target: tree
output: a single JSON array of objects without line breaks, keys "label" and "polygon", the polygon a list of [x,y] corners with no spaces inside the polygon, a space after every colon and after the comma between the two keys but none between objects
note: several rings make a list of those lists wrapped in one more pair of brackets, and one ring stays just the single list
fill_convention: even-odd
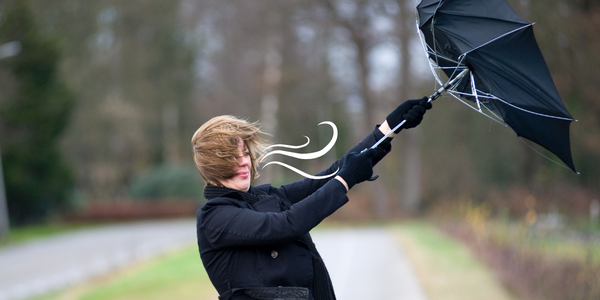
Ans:
[{"label": "tree", "polygon": [[3,8],[0,24],[0,44],[18,40],[23,47],[19,55],[0,61],[0,72],[3,80],[0,88],[3,92],[0,101],[0,144],[6,184],[7,203],[11,222],[18,224],[40,221],[46,217],[52,208],[65,207],[67,197],[73,182],[73,175],[71,169],[64,159],[59,149],[58,141],[69,120],[75,97],[58,76],[58,65],[60,57],[60,51],[57,40],[41,35],[26,1],[9,1]]},{"label": "tree", "polygon": [[197,128],[198,118],[191,106],[190,96],[196,79],[194,73],[194,53],[198,48],[192,35],[195,23],[187,24],[191,11],[180,1],[125,1],[105,0],[77,2],[62,0],[30,0],[37,19],[44,24],[44,29],[64,39],[65,47],[65,58],[60,69],[75,92],[78,100],[71,124],[66,131],[62,144],[70,160],[76,167],[76,182],[78,190],[84,199],[112,199],[125,197],[135,175],[161,164],[178,164],[191,161],[189,140],[195,129],[190,129],[192,123]]}]

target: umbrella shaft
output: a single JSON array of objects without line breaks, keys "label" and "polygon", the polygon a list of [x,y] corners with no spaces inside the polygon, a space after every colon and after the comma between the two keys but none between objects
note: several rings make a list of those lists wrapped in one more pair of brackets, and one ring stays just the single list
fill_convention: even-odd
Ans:
[{"label": "umbrella shaft", "polygon": [[458,81],[464,77],[469,71],[468,67],[459,73],[456,77],[455,77],[447,82],[441,87],[433,94],[429,97],[428,102],[430,102],[438,98],[442,93],[453,85]]},{"label": "umbrella shaft", "polygon": [[398,124],[374,144],[372,146],[370,149],[374,149],[380,144],[393,133],[406,123],[406,120],[404,120]]},{"label": "umbrella shaft", "polygon": [[[430,102],[436,99],[440,96],[442,92],[449,88],[466,75],[469,71],[469,69],[464,69],[464,70],[451,80],[450,80],[439,89],[432,95],[429,97],[428,102]],[[394,127],[391,131],[386,134],[374,144],[372,145],[370,149],[374,149],[393,133],[399,129],[400,127],[406,123],[406,120],[404,120]]]}]

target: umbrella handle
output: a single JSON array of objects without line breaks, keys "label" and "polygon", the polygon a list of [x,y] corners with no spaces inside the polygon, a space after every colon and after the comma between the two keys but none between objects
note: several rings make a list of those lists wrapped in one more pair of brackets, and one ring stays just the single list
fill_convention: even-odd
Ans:
[{"label": "umbrella handle", "polygon": [[[441,94],[443,92],[449,88],[465,76],[469,71],[468,67],[462,71],[455,77],[447,82],[428,98],[427,102],[430,102],[438,98]],[[393,133],[406,123],[406,120],[404,120],[398,124],[374,144],[372,145],[370,149],[374,149]],[[374,180],[377,178],[373,179]]]}]

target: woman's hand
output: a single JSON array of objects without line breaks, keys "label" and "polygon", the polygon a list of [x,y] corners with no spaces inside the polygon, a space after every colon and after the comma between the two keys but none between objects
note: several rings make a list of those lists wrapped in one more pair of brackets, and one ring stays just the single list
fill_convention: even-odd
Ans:
[{"label": "woman's hand", "polygon": [[372,159],[375,155],[377,153],[375,149],[368,149],[359,153],[353,152],[347,154],[344,164],[338,174],[335,178],[344,184],[348,191],[356,184],[364,181],[370,179],[373,174],[373,170]]},{"label": "woman's hand", "polygon": [[[427,102],[428,98],[424,97],[420,99],[407,100],[402,103],[392,112],[386,117],[386,121],[387,125],[391,130],[399,124],[404,120],[407,120],[401,127],[394,132],[395,134],[399,133],[401,129],[407,129],[416,127],[420,124],[426,111],[432,108],[432,104],[429,102]],[[383,130],[379,129],[383,132],[385,128]]]}]

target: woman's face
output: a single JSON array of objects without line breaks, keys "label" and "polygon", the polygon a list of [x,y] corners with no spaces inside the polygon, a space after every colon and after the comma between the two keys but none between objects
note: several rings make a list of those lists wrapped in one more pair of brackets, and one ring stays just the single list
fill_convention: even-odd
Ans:
[{"label": "woman's face", "polygon": [[250,171],[252,167],[252,164],[249,151],[242,139],[238,139],[238,166],[234,169],[235,175],[231,178],[221,183],[226,187],[242,191],[247,192],[251,184],[251,180]]}]

